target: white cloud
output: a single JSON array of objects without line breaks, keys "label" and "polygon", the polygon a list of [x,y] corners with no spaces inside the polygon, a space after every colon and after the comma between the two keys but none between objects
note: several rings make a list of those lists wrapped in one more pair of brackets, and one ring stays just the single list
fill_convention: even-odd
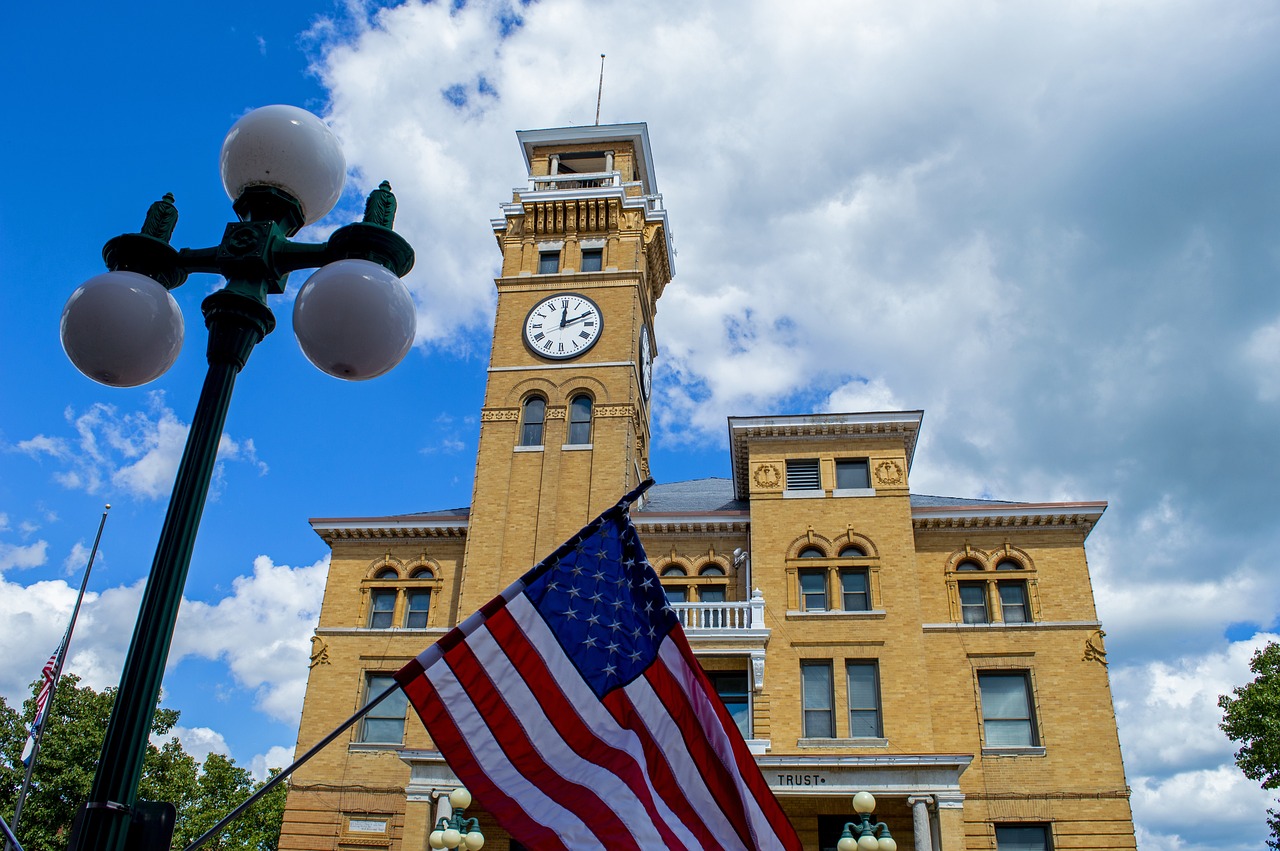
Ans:
[{"label": "white cloud", "polygon": [[299,721],[307,677],[311,635],[317,622],[328,565],[328,557],[312,565],[298,568],[275,564],[266,556],[256,558],[252,575],[235,578],[232,593],[213,604],[185,599],[181,610],[170,658],[170,667],[189,655],[225,661],[238,686],[254,692],[256,708],[272,718],[294,725]]},{"label": "white cloud", "polygon": [[[62,467],[53,473],[54,480],[67,489],[98,493],[107,488],[147,500],[156,500],[170,493],[190,425],[179,420],[173,411],[164,404],[164,391],[151,391],[146,409],[122,414],[112,405],[97,403],[80,413],[69,407],[64,417],[77,434],[76,441],[42,434],[16,444],[14,448],[35,458],[46,457],[61,463]],[[224,433],[220,438],[215,481],[221,481],[227,462],[241,462],[257,468],[260,475],[268,473],[268,466],[258,458],[252,438],[238,441]]]},{"label": "white cloud", "polygon": [[290,765],[294,759],[294,749],[281,746],[273,746],[264,754],[258,754],[252,757],[248,767],[255,780],[260,781],[266,780],[271,769],[282,769]]},{"label": "white cloud", "polygon": [[[77,541],[72,547],[70,551],[64,560],[63,565],[64,572],[69,575],[78,573],[86,567],[91,551],[89,547],[85,545],[83,541]],[[97,555],[101,558],[101,552]]]},{"label": "white cloud", "polygon": [[39,540],[28,545],[17,545],[0,542],[0,572],[11,569],[26,569],[40,566],[46,563],[48,544],[45,540]]},{"label": "white cloud", "polygon": [[[184,599],[167,665],[171,670],[189,656],[225,662],[236,685],[253,693],[255,708],[274,719],[295,725],[300,716],[308,669],[310,638],[317,621],[328,564],[327,557],[312,565],[298,568],[274,564],[266,555],[256,558],[252,575],[236,577],[231,594],[213,603]],[[24,699],[30,685],[64,633],[78,589],[61,580],[20,585],[0,580],[0,621],[7,625],[0,635],[0,695],[11,703]],[[144,581],[127,586],[117,586],[86,594],[65,668],[96,689],[117,685],[137,615]]]},{"label": "white cloud", "polygon": [[210,753],[216,753],[230,757],[231,752],[223,735],[215,730],[205,727],[189,727],[175,726],[171,732],[171,736],[178,739],[184,751],[202,764]]}]

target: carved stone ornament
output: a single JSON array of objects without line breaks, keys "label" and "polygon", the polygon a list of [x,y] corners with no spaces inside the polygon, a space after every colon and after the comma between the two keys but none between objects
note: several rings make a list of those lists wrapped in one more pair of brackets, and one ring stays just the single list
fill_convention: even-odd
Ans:
[{"label": "carved stone ornament", "polygon": [[874,469],[877,483],[884,485],[899,485],[903,483],[904,477],[904,473],[900,464],[893,460],[885,460],[876,465]]},{"label": "carved stone ornament", "polygon": [[777,488],[781,481],[781,475],[780,471],[776,465],[768,463],[758,465],[754,473],[753,478],[756,485],[762,489],[773,489]]},{"label": "carved stone ornament", "polygon": [[765,657],[763,654],[753,654],[751,658],[753,684],[753,690],[757,692],[762,692],[764,687],[764,679]]},{"label": "carved stone ornament", "polygon": [[322,664],[331,664],[328,655],[328,650],[326,642],[317,635],[313,635],[310,640],[311,642],[311,652],[310,656],[309,669]]},{"label": "carved stone ornament", "polygon": [[481,413],[481,422],[518,422],[520,418],[520,408],[499,408],[484,410]]},{"label": "carved stone ornament", "polygon": [[1104,630],[1098,629],[1086,638],[1083,661],[1096,661],[1105,666],[1109,665],[1106,658],[1106,651],[1103,645],[1103,640],[1106,634]]}]

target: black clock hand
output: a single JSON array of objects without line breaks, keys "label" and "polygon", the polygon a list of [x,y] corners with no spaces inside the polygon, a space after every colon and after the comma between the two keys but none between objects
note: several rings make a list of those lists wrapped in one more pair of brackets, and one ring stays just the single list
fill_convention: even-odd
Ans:
[{"label": "black clock hand", "polygon": [[560,323],[560,327],[562,328],[566,326],[567,308],[567,302],[563,307],[561,320]]},{"label": "black clock hand", "polygon": [[562,319],[561,327],[576,323],[585,319],[593,315],[593,311],[589,311],[573,319],[565,320]]}]

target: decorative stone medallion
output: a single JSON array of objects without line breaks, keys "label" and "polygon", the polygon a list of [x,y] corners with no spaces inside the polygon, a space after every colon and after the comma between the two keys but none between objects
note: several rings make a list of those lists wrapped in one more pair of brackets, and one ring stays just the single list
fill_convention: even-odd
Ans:
[{"label": "decorative stone medallion", "polygon": [[904,479],[904,475],[902,467],[895,460],[885,460],[875,466],[875,477],[878,484],[887,485],[901,485]]},{"label": "decorative stone medallion", "polygon": [[768,463],[757,466],[753,476],[755,484],[762,489],[772,489],[777,488],[781,481],[781,474],[777,466],[773,464]]}]

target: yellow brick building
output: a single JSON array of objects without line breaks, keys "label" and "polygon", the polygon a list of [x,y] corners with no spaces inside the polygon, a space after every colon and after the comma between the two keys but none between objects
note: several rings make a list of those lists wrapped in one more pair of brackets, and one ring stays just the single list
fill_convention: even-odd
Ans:
[{"label": "yellow brick building", "polygon": [[[1133,825],[1084,542],[1106,507],[1102,502],[1035,504],[912,495],[909,482],[922,411],[733,417],[728,424],[732,478],[658,483],[632,513],[648,553],[685,625],[691,643],[808,849],[834,849],[856,791],[869,789],[901,849],[1133,849]],[[405,663],[649,475],[651,364],[660,347],[653,319],[674,267],[670,227],[656,183],[646,125],[628,124],[520,132],[529,178],[491,223],[503,258],[471,506],[391,517],[315,519],[311,525],[333,549],[298,741],[306,748],[351,715]],[[419,851],[457,781],[403,701],[391,698],[294,775],[280,848]],[[491,849],[516,848],[476,805]]]}]

